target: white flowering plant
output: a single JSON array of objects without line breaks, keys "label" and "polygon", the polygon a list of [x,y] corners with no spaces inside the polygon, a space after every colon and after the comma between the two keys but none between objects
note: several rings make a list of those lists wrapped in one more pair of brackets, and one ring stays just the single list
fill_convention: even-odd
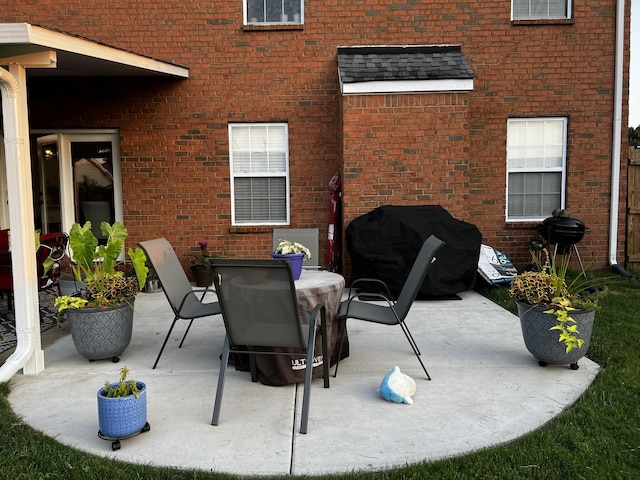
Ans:
[{"label": "white flowering plant", "polygon": [[311,253],[309,249],[300,243],[284,239],[279,239],[278,245],[274,253],[283,255],[290,254],[297,254],[304,253],[306,259],[311,259]]}]

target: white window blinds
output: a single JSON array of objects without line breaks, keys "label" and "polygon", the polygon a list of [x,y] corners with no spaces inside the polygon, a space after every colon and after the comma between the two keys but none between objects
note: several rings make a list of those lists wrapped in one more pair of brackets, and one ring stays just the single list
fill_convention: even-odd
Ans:
[{"label": "white window blinds", "polygon": [[233,224],[287,224],[289,220],[288,179],[288,132],[286,124],[238,124],[229,126],[230,144],[230,167],[232,175],[231,186]]},{"label": "white window blinds", "polygon": [[512,0],[512,19],[564,19],[570,17],[570,0]]}]

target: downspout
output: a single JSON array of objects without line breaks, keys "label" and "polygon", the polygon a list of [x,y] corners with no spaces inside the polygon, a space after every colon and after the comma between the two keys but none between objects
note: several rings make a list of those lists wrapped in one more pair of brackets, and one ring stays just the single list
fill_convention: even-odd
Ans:
[{"label": "downspout", "polygon": [[622,124],[622,104],[624,49],[625,15],[625,0],[617,0],[616,28],[614,86],[614,112],[612,152],[611,195],[609,238],[609,263],[616,273],[629,278],[637,278],[618,264],[617,257],[618,226],[619,218],[620,171]]},{"label": "downspout", "polygon": [[[25,297],[25,293],[15,289],[14,309],[16,309],[16,326],[17,346],[15,351],[0,368],[0,382],[9,381],[21,368],[26,373],[36,373],[44,367],[44,361],[42,353],[39,349],[39,320],[37,302]],[[12,73],[0,67],[0,92],[2,100],[2,116],[4,128],[5,155],[7,165],[18,165],[25,155],[25,139],[20,137],[19,133],[25,129],[22,124],[23,120],[19,101],[21,90],[20,83]],[[31,265],[29,260],[24,258],[12,258],[16,280],[29,282],[19,270],[33,269],[36,265]],[[25,239],[23,234],[25,229],[19,218],[15,234],[17,238],[13,256],[24,257],[23,247]],[[38,320],[29,319],[35,315]],[[29,286],[25,286],[24,291],[29,290]],[[11,191],[19,187],[12,186]],[[34,243],[33,236],[30,242]],[[17,311],[20,307],[21,312]]]}]

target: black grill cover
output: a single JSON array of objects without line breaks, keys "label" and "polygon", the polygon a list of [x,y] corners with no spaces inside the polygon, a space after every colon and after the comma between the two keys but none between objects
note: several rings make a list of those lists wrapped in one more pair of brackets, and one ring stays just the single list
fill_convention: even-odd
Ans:
[{"label": "black grill cover", "polygon": [[353,220],[349,225],[345,233],[347,249],[350,255],[352,268],[351,277],[352,281],[361,278],[376,278],[385,282],[393,295],[397,297],[405,281],[423,243],[432,233],[447,243],[438,252],[436,258],[419,293],[419,298],[449,296],[473,288],[477,269],[482,236],[477,226],[455,219],[442,206],[433,205],[424,206],[382,206]]}]

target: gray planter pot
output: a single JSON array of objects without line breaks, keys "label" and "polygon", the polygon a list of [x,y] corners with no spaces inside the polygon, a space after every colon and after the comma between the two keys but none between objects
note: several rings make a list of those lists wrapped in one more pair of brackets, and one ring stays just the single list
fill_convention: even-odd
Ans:
[{"label": "gray planter pot", "polygon": [[75,294],[84,290],[85,286],[84,282],[75,280],[73,276],[65,275],[58,278],[58,287],[61,295],[71,296]]},{"label": "gray planter pot", "polygon": [[129,344],[131,339],[134,312],[133,307],[135,297],[128,302],[118,307],[103,309],[84,308],[80,309],[70,309],[65,312],[66,318],[70,325],[72,338],[76,349],[79,353],[89,360],[96,360],[110,358],[115,362],[119,361],[118,357],[126,348]]},{"label": "gray planter pot", "polygon": [[583,346],[566,353],[566,345],[558,341],[559,331],[549,329],[557,324],[556,316],[544,312],[546,308],[533,306],[517,301],[518,310],[524,342],[527,349],[539,362],[543,366],[550,364],[555,365],[569,364],[573,370],[578,368],[577,361],[586,354],[589,347],[595,318],[595,310],[576,310],[571,312],[571,317],[575,319],[580,336],[584,341]]},{"label": "gray planter pot", "polygon": [[153,280],[148,280],[147,283],[142,291],[144,292],[142,293],[157,293],[162,291],[163,290],[159,280],[155,279]]}]

